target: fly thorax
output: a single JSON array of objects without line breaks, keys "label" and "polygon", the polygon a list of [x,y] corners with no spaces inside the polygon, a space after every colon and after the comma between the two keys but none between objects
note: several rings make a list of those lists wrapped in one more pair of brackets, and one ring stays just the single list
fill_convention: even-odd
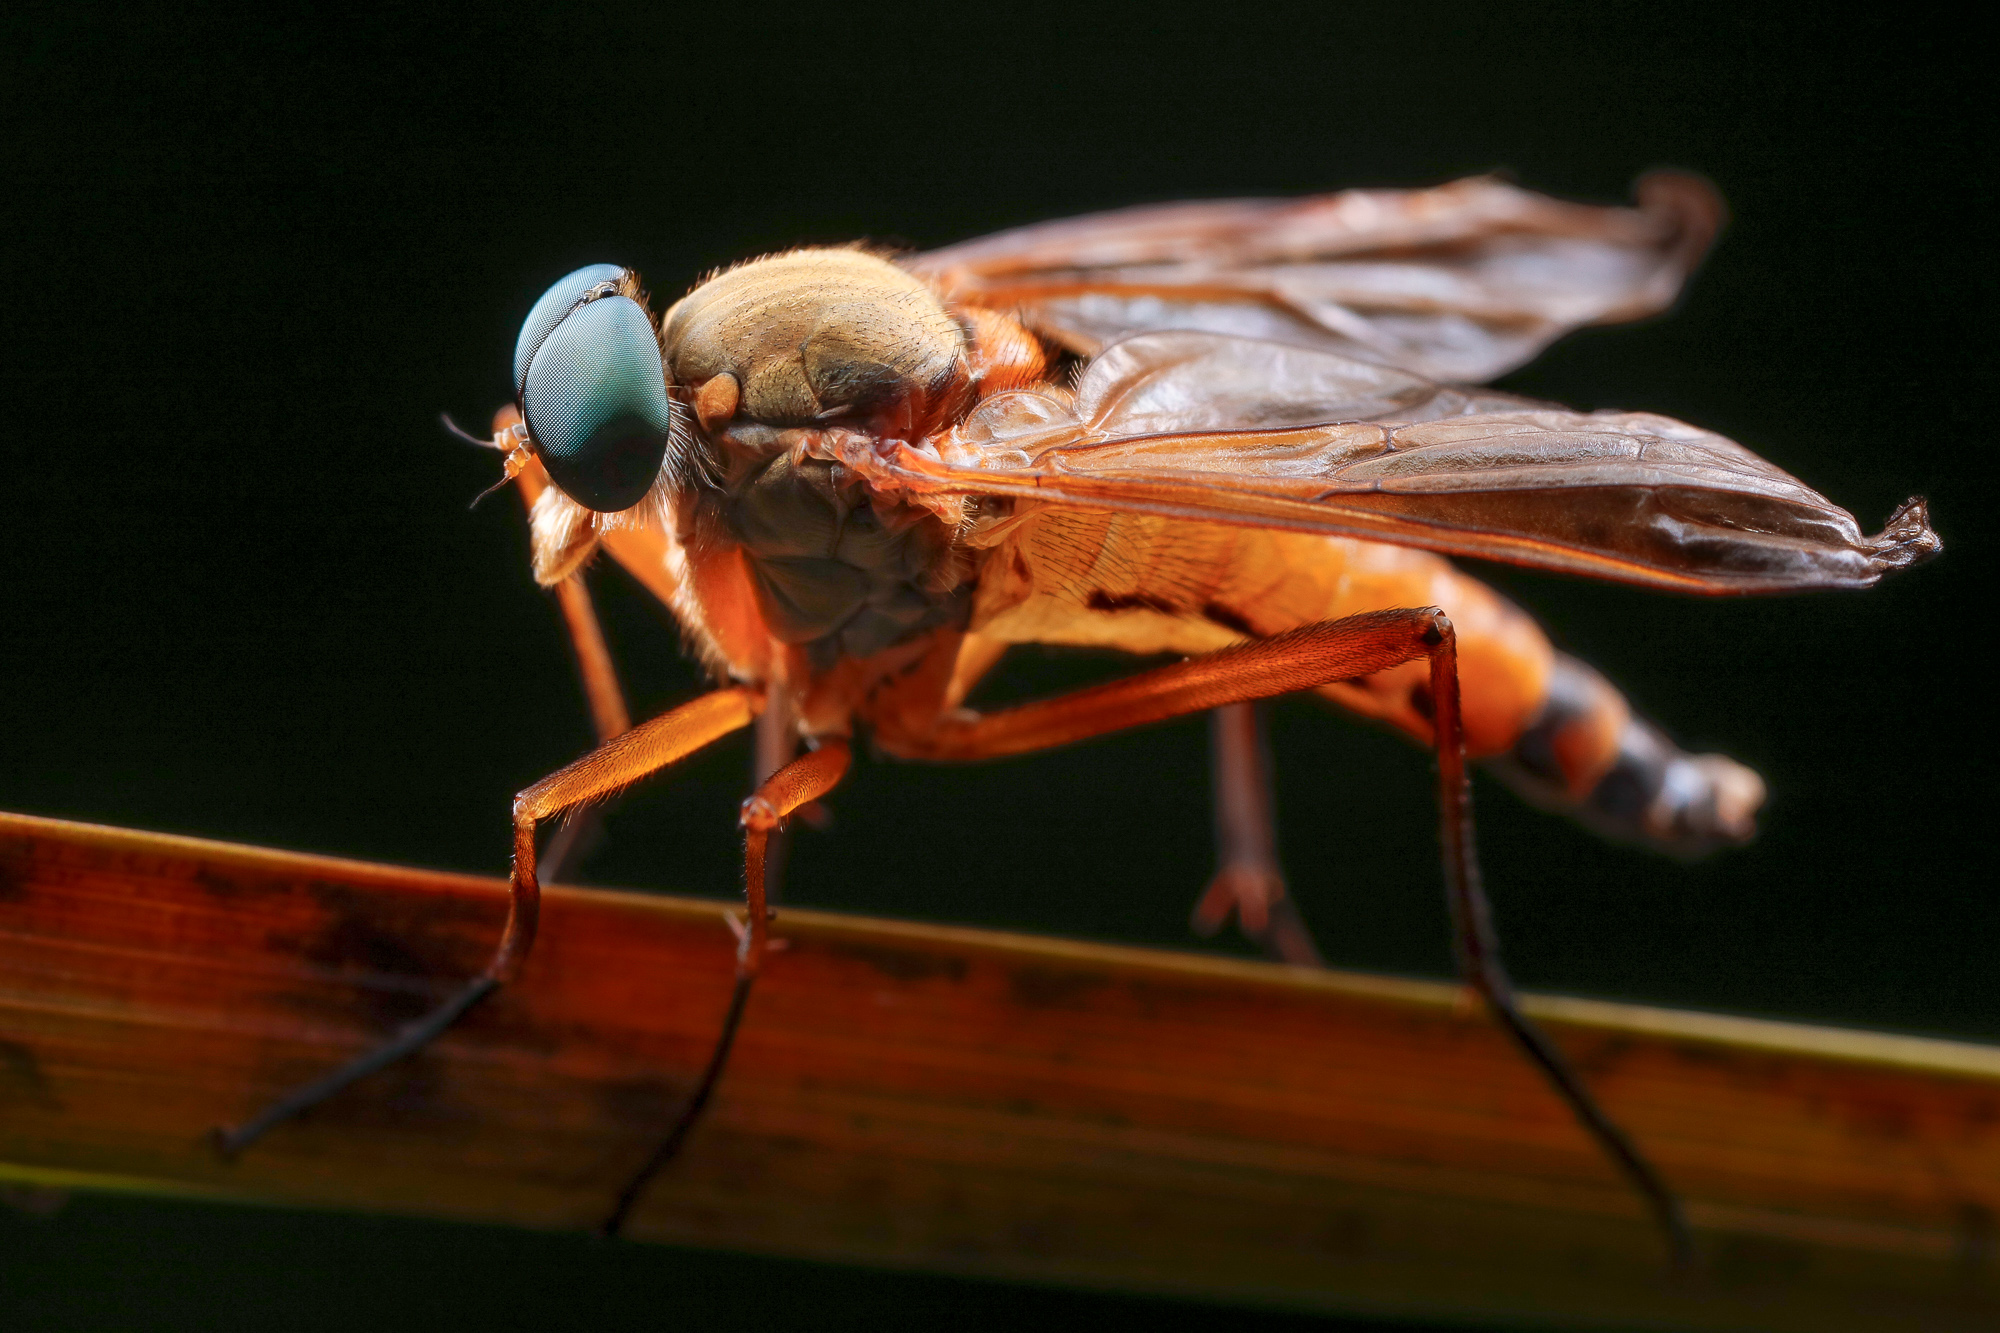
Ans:
[{"label": "fly thorax", "polygon": [[838,463],[810,457],[789,443],[802,430],[843,429],[881,438],[918,438],[961,411],[969,390],[966,332],[927,285],[882,258],[858,250],[810,249],[760,259],[711,277],[670,309],[661,326],[660,345],[672,382],[690,394],[700,420],[701,474],[725,528],[747,555],[764,619],[778,640],[807,646],[815,664],[825,666],[841,655],[868,656],[964,616],[966,599],[953,589],[950,529],[933,515],[875,496]]},{"label": "fly thorax", "polygon": [[968,383],[966,332],[929,287],[889,261],[856,249],[808,249],[756,260],[708,279],[669,310],[661,326],[661,348],[674,383],[697,390],[720,375],[734,378],[732,413],[773,426],[808,426],[832,423],[907,437],[925,433],[959,404]]}]

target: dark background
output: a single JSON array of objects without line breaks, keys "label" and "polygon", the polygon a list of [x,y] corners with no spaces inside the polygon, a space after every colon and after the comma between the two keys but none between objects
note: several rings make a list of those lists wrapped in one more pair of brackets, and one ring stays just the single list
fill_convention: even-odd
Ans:
[{"label": "dark background", "polygon": [[[7,494],[0,542],[0,808],[434,866],[501,872],[510,793],[584,749],[589,730],[553,605],[527,578],[524,523],[511,495],[466,511],[496,460],[439,432],[440,408],[479,429],[503,396],[518,321],[548,281],[590,260],[634,264],[666,300],[709,267],[780,246],[863,236],[925,248],[1013,224],[1143,201],[1435,182],[1496,167],[1555,195],[1614,203],[1643,168],[1673,164],[1709,174],[1735,209],[1721,245],[1670,319],[1573,336],[1505,386],[1580,406],[1654,409],[1729,433],[1810,482],[1874,527],[1907,494],[1931,495],[1945,558],[1866,593],[1714,603],[1485,569],[1686,744],[1727,750],[1765,773],[1774,792],[1758,843],[1691,868],[1603,844],[1480,783],[1482,853],[1517,978],[1540,989],[1992,1039],[2000,1036],[1986,835],[1991,826],[1984,629],[1992,573],[1988,433],[1976,407],[1991,362],[1992,196],[1969,33],[1892,21],[1855,27],[1810,11],[1710,14],[1653,5],[1382,6],[1385,11],[1051,7],[900,15],[655,5],[637,19],[582,15],[357,23],[187,12],[0,19]],[[438,1225],[89,1199],[46,1221],[0,1216],[0,1313],[16,1328],[246,1326],[596,1325],[643,1312],[708,1328],[947,1318],[962,1325],[1205,1316],[1195,1308]],[[1195,948],[1184,919],[1211,857],[1199,721],[1041,757],[955,771],[863,762],[834,803],[838,826],[797,844],[787,894],[814,906]],[[1440,976],[1448,970],[1425,755],[1315,706],[1275,711],[1284,850],[1302,906],[1338,965]],[[724,896],[740,882],[733,814],[748,758],[737,743],[625,802],[590,879]],[[697,688],[663,613],[609,567],[594,583],[638,713],[657,711]],[[995,682],[996,694],[1048,692],[1106,664],[1026,653]]]}]

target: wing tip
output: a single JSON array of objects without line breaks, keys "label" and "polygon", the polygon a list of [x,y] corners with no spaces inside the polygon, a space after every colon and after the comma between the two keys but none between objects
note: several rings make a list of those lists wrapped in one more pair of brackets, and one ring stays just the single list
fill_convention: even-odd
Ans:
[{"label": "wing tip", "polygon": [[1920,496],[1911,498],[1892,513],[1881,532],[1867,539],[1864,544],[1874,571],[1879,576],[1923,563],[1938,556],[1943,550],[1942,540],[1930,523],[1927,500]]},{"label": "wing tip", "polygon": [[1674,239],[1673,249],[1686,272],[1692,272],[1705,258],[1729,220],[1729,209],[1716,185],[1705,176],[1681,168],[1654,168],[1639,176],[1633,186],[1633,197],[1640,212],[1659,219]]}]

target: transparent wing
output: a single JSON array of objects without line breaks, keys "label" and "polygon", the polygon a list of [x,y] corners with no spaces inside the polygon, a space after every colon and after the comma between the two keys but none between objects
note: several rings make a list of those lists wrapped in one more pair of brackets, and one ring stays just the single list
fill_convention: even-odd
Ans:
[{"label": "transparent wing", "polygon": [[1023,391],[990,398],[951,433],[919,444],[882,447],[856,435],[838,451],[871,485],[920,497],[984,496],[1323,532],[1688,592],[1723,594],[1866,586],[1941,549],[1921,501],[1909,502],[1874,536],[1864,536],[1851,514],[1727,437],[1650,413],[1573,411],[1486,391],[1444,388],[1407,372],[1305,349],[1206,333],[1136,335],[1091,363],[1073,395]]},{"label": "transparent wing", "polygon": [[1579,326],[1636,319],[1667,308],[1708,248],[1725,218],[1721,199],[1705,180],[1681,173],[1657,172],[1638,181],[1634,208],[1596,207],[1559,201],[1488,178],[1471,178],[1428,190],[1353,190],[1292,200],[1234,200],[1141,207],[1025,227],[911,257],[903,263],[963,302],[1013,311],[1046,336],[1085,357],[1132,333],[1173,329],[1208,331],[1287,342],[1408,369],[1432,379],[1466,384],[1487,381],[1532,359],[1550,341]]}]

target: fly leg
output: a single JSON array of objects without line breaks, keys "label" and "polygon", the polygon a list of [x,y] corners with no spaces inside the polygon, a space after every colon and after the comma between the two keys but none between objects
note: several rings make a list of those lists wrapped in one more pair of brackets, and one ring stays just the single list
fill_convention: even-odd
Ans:
[{"label": "fly leg", "polygon": [[[751,777],[752,793],[759,791],[764,783],[796,757],[799,744],[796,714],[792,706],[790,693],[782,683],[774,680],[769,687],[766,704],[755,725]],[[779,899],[789,839],[787,832],[781,828],[771,830],[765,852],[765,880],[767,897],[774,903]]]},{"label": "fly leg", "polygon": [[705,1109],[726,1066],[753,985],[770,942],[768,932],[771,915],[765,888],[771,842],[785,817],[830,792],[846,774],[852,755],[846,740],[830,737],[808,754],[793,760],[768,778],[742,806],[741,823],[745,830],[746,920],[739,939],[735,982],[719,1035],[698,1082],[666,1136],[624,1188],[600,1229],[607,1235],[618,1235],[648,1183],[676,1154]]},{"label": "fly leg", "polygon": [[[631,729],[629,711],[581,569],[554,584],[599,745]],[[566,821],[552,837],[541,859],[544,877],[556,883],[569,880],[583,860],[603,841],[605,806],[593,805]],[[532,516],[536,501],[550,483],[538,461],[521,470],[514,478],[525,506]],[[522,422],[518,409],[510,404],[497,410],[491,422],[496,439]]]},{"label": "fly leg", "polygon": [[[631,729],[630,716],[610,652],[581,572],[561,580],[556,590],[599,745],[603,744]],[[541,875],[552,882],[568,882],[582,861],[602,842],[604,805],[593,805],[566,821],[556,832],[541,856]]]},{"label": "fly leg", "polygon": [[535,831],[537,823],[626,786],[749,724],[762,704],[762,691],[734,686],[705,695],[624,734],[522,792],[514,804],[514,852],[509,913],[499,945],[483,972],[430,1014],[405,1026],[388,1040],[318,1080],[298,1088],[239,1126],[216,1130],[216,1143],[225,1157],[233,1157],[272,1128],[322,1102],[358,1080],[420,1050],[498,988],[515,977],[534,941],[541,894],[536,869]]},{"label": "fly leg", "polygon": [[1244,933],[1276,960],[1303,966],[1323,966],[1323,961],[1286,888],[1284,873],[1277,857],[1275,814],[1267,732],[1262,709],[1255,703],[1231,703],[1210,713],[1212,767],[1218,852],[1218,869],[1193,909],[1192,924],[1197,934],[1214,935],[1234,912]]},{"label": "fly leg", "polygon": [[1045,749],[1184,714],[1267,698],[1373,674],[1419,658],[1428,659],[1443,860],[1457,956],[1467,982],[1650,1209],[1678,1269],[1690,1266],[1694,1249],[1681,1205],[1653,1166],[1602,1108],[1555,1044],[1521,1012],[1503,965],[1475,857],[1454,629],[1442,610],[1432,609],[1377,611],[1296,629],[1047,701],[980,715],[964,710],[941,717],[927,736],[898,738],[900,750],[913,756],[953,761],[997,757]]},{"label": "fly leg", "polygon": [[[600,745],[630,729],[629,713],[613,660],[581,572],[558,582],[556,590],[595,731]],[[755,723],[752,762],[752,790],[795,757],[798,747],[797,718],[782,682],[773,681],[767,691],[766,704]],[[604,817],[612,803],[605,802],[583,809],[560,826],[540,854],[541,877],[551,882],[567,882],[583,859],[602,843]],[[768,855],[768,893],[775,902],[781,884],[787,837],[783,831],[773,832]],[[812,807],[802,814],[813,823]]]},{"label": "fly leg", "polygon": [[1454,949],[1462,975],[1529,1061],[1538,1067],[1584,1128],[1645,1201],[1667,1243],[1673,1268],[1680,1273],[1691,1270],[1696,1255],[1682,1203],[1624,1130],[1602,1108],[1562,1051],[1522,1010],[1500,956],[1500,946],[1474,849],[1470,785],[1466,766],[1454,646],[1447,640],[1445,651],[1431,658],[1431,685],[1439,767],[1440,818]]}]

